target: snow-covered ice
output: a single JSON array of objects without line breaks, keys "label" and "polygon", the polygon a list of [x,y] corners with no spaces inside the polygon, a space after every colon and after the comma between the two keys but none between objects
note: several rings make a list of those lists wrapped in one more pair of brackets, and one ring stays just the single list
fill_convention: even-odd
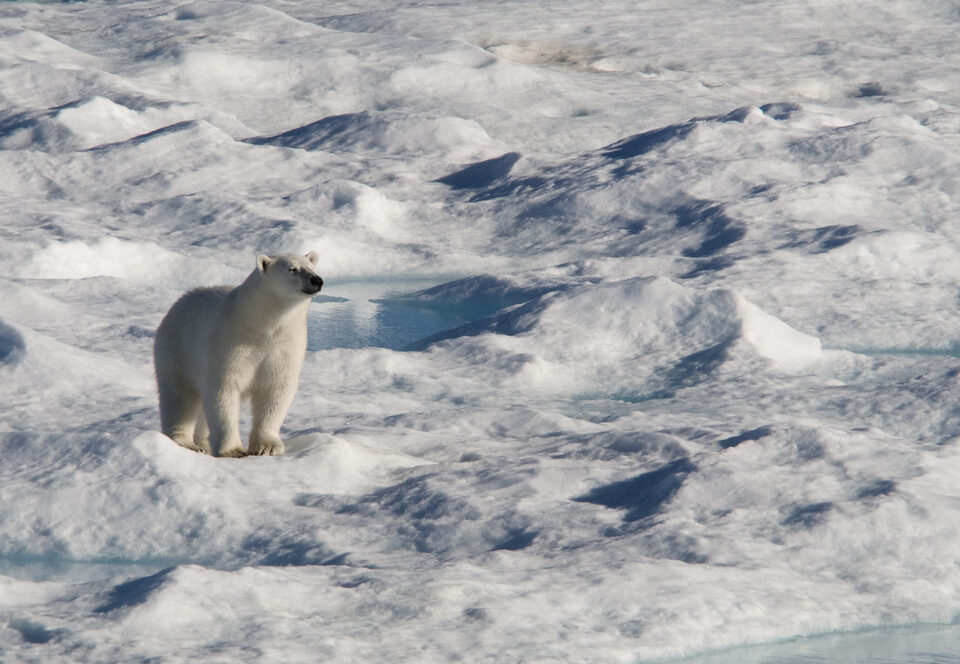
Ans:
[{"label": "snow-covered ice", "polygon": [[[952,2],[451,2],[93,2],[0,4],[0,559],[0,658],[5,661],[646,662],[829,633],[952,623],[960,617],[960,325],[960,98],[956,8]],[[154,330],[168,307],[186,288],[241,281],[259,252],[320,251],[325,290],[310,309],[311,348],[284,432],[288,453],[278,458],[217,459],[183,450],[160,434],[150,349]]]}]

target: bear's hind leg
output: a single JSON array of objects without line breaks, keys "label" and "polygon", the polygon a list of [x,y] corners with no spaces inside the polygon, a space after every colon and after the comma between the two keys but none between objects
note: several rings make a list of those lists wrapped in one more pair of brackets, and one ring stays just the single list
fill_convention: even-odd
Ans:
[{"label": "bear's hind leg", "polygon": [[184,448],[199,452],[207,451],[195,443],[195,431],[201,404],[200,395],[194,390],[186,386],[178,386],[169,381],[161,381],[159,385],[159,401],[161,424],[161,429],[163,433]]}]

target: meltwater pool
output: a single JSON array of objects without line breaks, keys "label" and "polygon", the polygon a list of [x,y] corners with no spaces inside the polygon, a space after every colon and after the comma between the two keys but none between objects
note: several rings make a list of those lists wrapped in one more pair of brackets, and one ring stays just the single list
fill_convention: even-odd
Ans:
[{"label": "meltwater pool", "polygon": [[369,280],[337,283],[331,280],[325,284],[322,294],[314,299],[308,319],[308,350],[321,350],[335,348],[381,347],[402,351],[420,339],[467,323],[470,319],[455,309],[438,309],[418,306],[398,296],[435,286],[439,281],[434,280]]}]

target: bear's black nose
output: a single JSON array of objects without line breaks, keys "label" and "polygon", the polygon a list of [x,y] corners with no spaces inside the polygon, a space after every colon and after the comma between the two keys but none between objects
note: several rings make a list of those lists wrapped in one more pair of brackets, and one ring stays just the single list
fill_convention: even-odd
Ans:
[{"label": "bear's black nose", "polygon": [[323,279],[318,276],[312,276],[310,280],[311,286],[315,287],[318,291],[322,288],[323,284]]}]

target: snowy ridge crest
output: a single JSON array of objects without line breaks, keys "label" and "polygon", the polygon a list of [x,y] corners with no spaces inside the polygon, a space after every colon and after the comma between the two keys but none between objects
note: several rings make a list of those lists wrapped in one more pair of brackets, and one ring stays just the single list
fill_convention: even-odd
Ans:
[{"label": "snowy ridge crest", "polygon": [[[730,289],[699,289],[683,286],[663,277],[640,277],[623,280],[564,286],[488,317],[418,342],[417,348],[439,347],[464,352],[475,347],[498,348],[519,358],[511,370],[528,377],[536,385],[593,394],[602,385],[615,388],[613,393],[667,397],[680,389],[708,379],[713,373],[774,370],[793,372],[816,369],[823,361],[853,360],[850,353],[823,350],[818,339],[792,329]],[[447,296],[454,301],[480,303],[476,279],[430,290],[419,296],[435,306]],[[488,302],[503,302],[535,295],[536,288],[508,289],[490,278]]]}]

